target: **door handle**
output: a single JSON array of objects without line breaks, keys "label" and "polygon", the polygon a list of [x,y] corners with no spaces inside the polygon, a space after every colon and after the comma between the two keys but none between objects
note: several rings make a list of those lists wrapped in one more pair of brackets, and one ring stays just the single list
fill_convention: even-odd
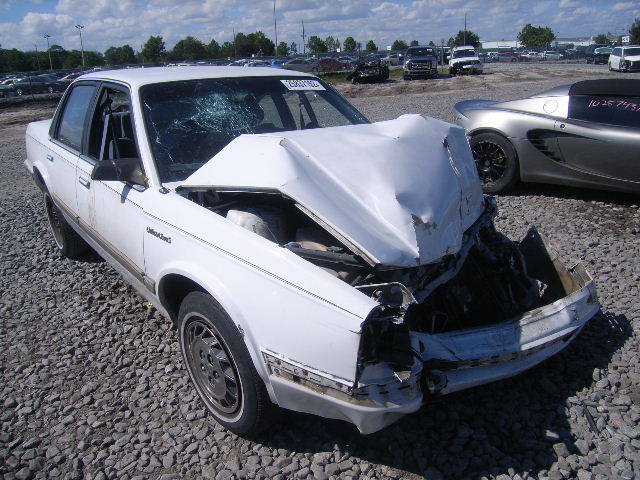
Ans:
[{"label": "door handle", "polygon": [[87,179],[82,177],[78,177],[78,182],[83,186],[88,189],[90,189],[90,181]]},{"label": "door handle", "polygon": [[47,160],[51,162],[53,162],[54,158],[52,155],[48,154],[47,153],[46,158]]}]

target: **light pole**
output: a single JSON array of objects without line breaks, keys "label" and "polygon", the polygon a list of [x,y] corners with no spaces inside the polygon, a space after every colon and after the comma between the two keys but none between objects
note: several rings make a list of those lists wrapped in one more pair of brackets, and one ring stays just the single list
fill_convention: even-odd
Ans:
[{"label": "light pole", "polygon": [[84,28],[84,25],[78,24],[74,27],[78,29],[80,36],[81,50],[82,62],[83,70],[85,66],[84,52],[83,49],[82,33],[82,29]]},{"label": "light pole", "polygon": [[48,34],[44,34],[43,38],[44,37],[46,39],[47,43],[47,47],[50,64],[50,68],[51,72],[53,70],[52,66],[51,51],[50,52],[49,38],[52,37]]},{"label": "light pole", "polygon": [[35,54],[37,62],[37,66],[39,72],[40,70],[39,54],[37,44],[34,44],[35,48]]}]

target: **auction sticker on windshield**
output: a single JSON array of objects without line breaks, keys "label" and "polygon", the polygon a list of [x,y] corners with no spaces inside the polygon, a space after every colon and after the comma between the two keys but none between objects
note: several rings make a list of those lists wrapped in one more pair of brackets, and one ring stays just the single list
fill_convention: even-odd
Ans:
[{"label": "auction sticker on windshield", "polygon": [[285,79],[280,81],[290,90],[325,90],[321,83],[316,80],[308,79]]}]

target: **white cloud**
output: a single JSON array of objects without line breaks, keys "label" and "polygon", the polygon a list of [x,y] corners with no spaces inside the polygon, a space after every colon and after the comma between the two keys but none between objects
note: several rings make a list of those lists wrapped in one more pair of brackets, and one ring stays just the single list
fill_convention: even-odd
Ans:
[{"label": "white cloud", "polygon": [[560,0],[559,4],[559,8],[573,8],[578,7],[582,4],[581,3],[575,0]]},{"label": "white cloud", "polygon": [[612,8],[612,11],[618,11],[629,10],[635,7],[638,7],[638,4],[634,2],[621,2],[614,4]]}]

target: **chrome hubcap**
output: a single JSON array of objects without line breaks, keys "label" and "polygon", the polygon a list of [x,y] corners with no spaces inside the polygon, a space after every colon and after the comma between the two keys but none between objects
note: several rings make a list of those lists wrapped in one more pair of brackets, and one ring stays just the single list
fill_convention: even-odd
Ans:
[{"label": "chrome hubcap", "polygon": [[232,414],[237,411],[241,403],[241,392],[239,379],[235,363],[219,333],[211,326],[199,319],[194,319],[187,326],[185,332],[185,340],[187,348],[187,359],[189,368],[200,390],[204,394],[215,409],[225,414]]}]

